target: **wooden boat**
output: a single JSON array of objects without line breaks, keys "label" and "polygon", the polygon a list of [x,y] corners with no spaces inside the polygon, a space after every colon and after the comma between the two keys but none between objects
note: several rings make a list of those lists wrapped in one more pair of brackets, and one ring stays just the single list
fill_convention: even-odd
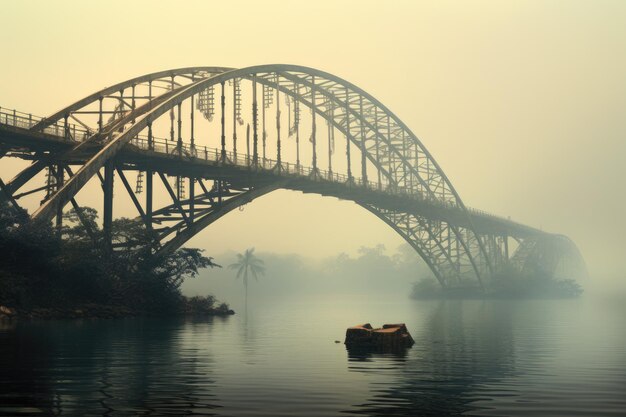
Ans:
[{"label": "wooden boat", "polygon": [[349,348],[375,348],[385,350],[393,350],[407,348],[412,346],[414,342],[404,323],[396,324],[385,324],[380,328],[373,329],[370,323],[349,327],[346,332],[345,345]]}]

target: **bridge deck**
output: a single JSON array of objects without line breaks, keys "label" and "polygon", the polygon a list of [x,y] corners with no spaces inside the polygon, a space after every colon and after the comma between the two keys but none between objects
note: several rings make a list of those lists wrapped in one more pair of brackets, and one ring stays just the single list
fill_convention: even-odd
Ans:
[{"label": "bridge deck", "polygon": [[[418,214],[433,220],[443,220],[462,227],[469,227],[468,217],[461,209],[452,205],[447,205],[403,188],[391,187],[384,183],[364,182],[355,176],[351,179],[344,175],[320,170],[314,172],[311,168],[283,162],[279,166],[275,160],[260,159],[255,167],[248,155],[234,155],[228,151],[226,161],[222,161],[219,150],[199,146],[193,152],[187,145],[180,149],[174,143],[163,140],[154,140],[151,146],[145,137],[136,137],[115,159],[127,169],[152,170],[175,176],[194,177],[208,179],[226,179],[236,186],[258,186],[280,180],[287,180],[283,188],[334,197],[387,209]],[[31,157],[31,152],[44,152],[63,153],[74,147],[79,141],[65,138],[57,125],[42,132],[33,132],[28,129],[33,121],[7,117],[0,117],[0,151],[9,152],[11,156],[27,159]],[[474,227],[478,233],[509,236],[521,238],[545,233],[540,230],[469,207],[469,214]],[[94,143],[81,149],[80,153],[71,153],[66,156],[66,163],[82,164],[101,149],[101,145]]]}]

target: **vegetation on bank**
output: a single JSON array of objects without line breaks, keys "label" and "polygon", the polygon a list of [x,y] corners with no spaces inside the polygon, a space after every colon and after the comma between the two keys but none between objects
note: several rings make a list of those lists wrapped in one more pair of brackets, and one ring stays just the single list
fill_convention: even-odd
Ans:
[{"label": "vegetation on bank", "polygon": [[113,221],[112,233],[113,251],[104,242],[103,233],[97,224],[97,212],[90,208],[82,208],[80,214],[85,224],[79,220],[79,213],[73,210],[64,215],[64,225],[59,229],[46,225],[32,225],[24,212],[15,210],[6,204],[0,204],[0,306],[9,307],[22,314],[36,316],[119,316],[137,314],[174,314],[178,313],[209,314],[233,314],[226,303],[218,303],[213,296],[187,298],[180,293],[180,286],[185,279],[195,277],[200,269],[219,266],[209,257],[203,255],[201,249],[183,248],[169,255],[158,258],[153,255],[151,233],[139,222],[124,218]]},{"label": "vegetation on bank", "polygon": [[[254,255],[262,259],[271,271],[271,279],[264,280],[259,276],[262,285],[253,285],[254,278],[250,271],[248,275],[250,302],[253,298],[259,302],[277,297],[288,296],[322,297],[365,296],[387,294],[395,296],[408,293],[415,278],[428,272],[428,268],[412,247],[407,244],[402,245],[389,251],[382,245],[361,248],[354,254],[341,253],[322,258],[307,257],[299,254],[293,254],[254,251]],[[204,279],[186,280],[182,287],[185,292],[201,294],[213,289],[233,300],[242,296],[241,305],[244,306],[245,285],[243,271],[240,279],[232,279],[240,267],[226,268],[206,272],[212,276],[210,281]],[[225,265],[241,262],[237,252],[229,251],[218,255]],[[246,256],[243,250],[240,255]]]},{"label": "vegetation on bank", "polygon": [[491,283],[487,284],[485,292],[474,286],[463,288],[456,287],[445,290],[434,277],[426,277],[414,283],[410,297],[416,299],[468,298],[518,298],[522,299],[535,298],[574,298],[580,296],[584,289],[573,279],[557,279],[551,276],[548,272],[539,270],[529,271],[521,271],[511,268],[507,268],[495,275]]}]

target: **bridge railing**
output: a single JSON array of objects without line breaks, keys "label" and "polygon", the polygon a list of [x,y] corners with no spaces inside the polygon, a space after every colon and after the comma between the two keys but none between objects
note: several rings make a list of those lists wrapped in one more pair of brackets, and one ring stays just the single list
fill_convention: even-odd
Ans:
[{"label": "bridge railing", "polygon": [[466,207],[469,212],[475,215],[482,217],[486,217],[497,220],[517,225],[520,227],[529,228],[529,227],[520,223],[514,221],[509,218],[511,217],[506,217],[497,215],[478,209],[470,207]]},{"label": "bridge railing", "polygon": [[[27,113],[21,112],[14,109],[9,109],[0,107],[0,124],[26,129],[29,129],[44,119],[44,118]],[[64,137],[69,140],[81,141],[87,138],[92,132],[89,131],[82,126],[74,123],[57,122],[43,129],[44,133],[62,137]]]},{"label": "bridge railing", "polygon": [[255,161],[252,156],[246,153],[235,153],[229,150],[225,151],[223,157],[221,149],[203,146],[193,146],[187,143],[180,144],[164,138],[154,137],[150,140],[147,136],[138,135],[129,142],[140,149],[157,152],[179,157],[197,158],[216,163],[223,163],[274,172],[278,175],[287,175],[308,176],[323,180],[336,182],[351,183],[356,186],[365,187],[370,189],[409,195],[416,195],[409,190],[402,187],[393,187],[386,179],[380,182],[366,181],[358,177],[350,177],[344,174],[326,170],[314,169],[308,166],[283,161],[279,163],[276,159],[259,157]]},{"label": "bridge railing", "polygon": [[[316,180],[342,183],[394,195],[399,195],[419,201],[424,201],[450,209],[456,207],[452,202],[442,202],[416,192],[415,190],[389,183],[385,178],[381,178],[381,182],[365,181],[361,178],[326,170],[314,169],[308,166],[283,161],[279,164],[277,160],[259,157],[254,162],[253,157],[245,153],[235,153],[231,151],[226,151],[223,157],[220,149],[203,146],[192,146],[186,143],[180,145],[176,142],[163,138],[154,137],[150,140],[147,135],[138,135],[131,140],[131,144],[141,149],[180,157],[197,158],[217,164],[222,163],[235,165],[252,169],[259,169],[284,176],[308,177]],[[60,137],[70,141],[82,142],[95,132],[80,125],[63,121],[52,124],[44,129],[44,133]],[[11,109],[0,107],[0,124],[26,129],[30,129],[45,118]],[[510,219],[488,213],[482,210],[467,207],[470,212],[477,215],[514,223]]]},{"label": "bridge railing", "polygon": [[[305,177],[339,183],[349,184],[362,188],[407,197],[419,201],[427,201],[431,204],[438,205],[451,210],[457,206],[450,202],[443,202],[426,197],[408,188],[395,186],[381,177],[381,182],[365,181],[361,178],[326,170],[315,170],[311,167],[288,162],[281,161],[279,170],[279,162],[274,159],[258,157],[256,164],[251,155],[225,150],[225,162],[220,149],[203,146],[194,146],[184,143],[179,147],[176,142],[162,138],[153,138],[151,147],[147,136],[140,135],[131,140],[131,143],[141,149],[170,154],[178,157],[183,156],[202,159],[216,164],[223,163],[254,169],[260,169],[273,172],[278,175]],[[502,216],[494,215],[483,210],[467,207],[468,211],[479,216],[522,225]]]},{"label": "bridge railing", "polygon": [[[308,177],[316,180],[343,183],[371,190],[409,197],[418,200],[430,200],[410,189],[392,184],[382,177],[381,182],[373,181],[365,181],[361,178],[323,169],[315,169],[309,166],[283,161],[279,163],[277,159],[258,157],[256,162],[251,154],[235,152],[225,149],[223,157],[221,149],[203,146],[192,146],[186,143],[180,144],[164,138],[153,137],[151,142],[147,136],[138,135],[129,142],[138,148],[179,157],[197,158],[217,164],[222,163],[253,169],[259,169],[283,176],[291,176]],[[435,203],[439,201],[431,200]]]},{"label": "bridge railing", "polygon": [[[141,149],[172,155],[198,158],[217,163],[227,163],[239,166],[272,171],[279,175],[304,176],[316,179],[348,184],[373,190],[383,191],[388,194],[402,195],[419,200],[431,200],[410,189],[389,183],[385,178],[381,178],[381,182],[365,181],[361,178],[326,170],[317,169],[299,164],[281,161],[280,165],[276,159],[258,157],[256,161],[249,155],[242,153],[236,154],[232,151],[225,151],[225,161],[220,149],[203,146],[192,146],[186,143],[180,145],[176,142],[163,138],[153,137],[151,141],[147,135],[138,135],[130,141],[135,146]],[[75,123],[56,122],[45,128],[42,132],[76,142],[82,142],[95,132]],[[11,109],[0,107],[0,124],[29,129],[45,118]],[[438,203],[434,199],[432,203]]]}]

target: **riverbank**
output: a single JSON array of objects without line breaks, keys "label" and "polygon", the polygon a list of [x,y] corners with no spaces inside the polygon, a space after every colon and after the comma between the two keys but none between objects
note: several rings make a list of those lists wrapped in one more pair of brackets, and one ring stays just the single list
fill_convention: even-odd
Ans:
[{"label": "riverbank", "polygon": [[433,278],[426,277],[414,283],[410,298],[417,300],[444,299],[556,299],[578,298],[583,292],[581,285],[572,279],[556,279],[546,274],[527,275],[514,271],[505,276],[497,276],[485,289],[475,286],[444,288]]},{"label": "riverbank", "polygon": [[0,320],[27,319],[109,319],[131,317],[152,317],[165,316],[169,317],[182,316],[227,316],[236,314],[233,310],[229,308],[227,304],[223,303],[217,306],[200,306],[186,297],[182,302],[179,308],[162,310],[143,310],[130,308],[122,305],[107,305],[92,303],[78,304],[73,306],[55,307],[15,308],[4,306],[0,306]]},{"label": "riverbank", "polygon": [[[16,317],[46,319],[110,318],[143,316],[224,315],[235,314],[226,303],[221,303],[211,295],[190,298],[182,295],[180,286],[184,280],[196,277],[200,269],[220,267],[196,248],[182,248],[165,256],[154,257],[152,250],[153,240],[152,232],[146,230],[140,222],[123,218],[113,221],[112,235],[107,236],[98,228],[97,211],[86,207],[64,213],[65,222],[62,228],[54,228],[49,224],[35,226],[27,221],[28,217],[25,212],[18,212],[0,200],[0,269],[0,307],[0,317],[9,318]],[[115,242],[126,248],[113,251],[105,249]],[[133,244],[124,246],[124,242]]]}]

